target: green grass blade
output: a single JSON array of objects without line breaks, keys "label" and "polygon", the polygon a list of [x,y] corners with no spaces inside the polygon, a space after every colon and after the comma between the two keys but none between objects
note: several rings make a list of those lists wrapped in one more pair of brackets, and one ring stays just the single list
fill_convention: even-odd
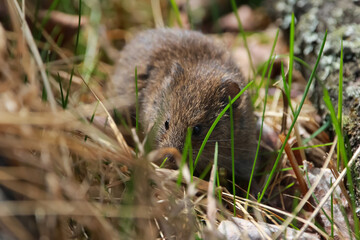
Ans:
[{"label": "green grass blade", "polygon": [[115,108],[113,111],[114,119],[117,124],[119,123],[120,124],[124,127],[126,131],[130,131],[130,128],[127,123],[125,119],[122,115],[123,114],[119,113]]},{"label": "green grass blade", "polygon": [[186,140],[185,141],[184,148],[182,153],[182,157],[179,169],[179,173],[177,181],[177,185],[180,186],[182,179],[182,170],[186,162],[188,150],[191,143],[192,130],[193,129],[189,128],[187,130]]},{"label": "green grass blade", "polygon": [[59,84],[60,91],[61,97],[61,101],[63,109],[65,109],[65,99],[63,94],[62,83],[61,79],[59,75],[59,73],[57,73],[57,76]]},{"label": "green grass blade", "polygon": [[[90,123],[93,123],[94,117],[98,107],[99,103],[99,102],[98,100],[94,110],[90,120]],[[86,134],[84,141],[87,141],[88,137]]]},{"label": "green grass blade", "polygon": [[303,140],[303,144],[305,145],[306,144],[313,139],[319,134],[328,128],[331,124],[331,119],[330,119],[327,121],[318,129],[308,138]]},{"label": "green grass blade", "polygon": [[232,169],[232,180],[233,198],[233,213],[235,217],[236,215],[236,201],[235,176],[235,162],[234,143],[234,128],[233,115],[233,111],[231,102],[231,98],[229,95],[229,101],[230,105],[229,110],[230,108],[230,123],[231,141],[231,151]]},{"label": "green grass blade", "polygon": [[[333,206],[334,201],[333,197],[333,193],[332,193],[330,198],[331,210],[331,233],[330,235],[333,240],[334,236],[334,213],[333,208],[334,204]],[[332,186],[332,178],[330,178],[330,189]]]},{"label": "green grass blade", "polygon": [[192,142],[190,140],[189,145],[189,152],[188,150],[189,156],[188,155],[189,159],[189,167],[191,175],[190,178],[191,178],[191,182],[193,182],[193,175],[194,169],[193,154]]},{"label": "green grass blade", "polygon": [[212,167],[212,164],[208,164],[204,171],[203,171],[199,177],[199,179],[203,179],[207,176],[210,171]]},{"label": "green grass blade", "polygon": [[325,44],[327,36],[327,32],[326,30],[325,34],[316,62],[305,89],[303,97],[297,110],[295,116],[294,114],[294,119],[290,127],[287,135],[282,146],[269,176],[268,180],[265,185],[258,199],[258,202],[262,202],[261,201],[264,196],[266,191],[269,186],[279,161],[281,157],[284,150],[285,146],[288,141],[291,132],[300,114],[300,112],[304,103],[309,90],[312,82],[319,63]]},{"label": "green grass blade", "polygon": [[216,181],[217,180],[218,189],[219,187],[218,193],[218,197],[220,205],[222,204],[222,200],[221,193],[222,193],[220,183],[219,171],[217,171],[216,177],[217,177]]},{"label": "green grass blade", "polygon": [[68,100],[69,95],[71,86],[72,84],[72,80],[74,72],[74,68],[73,66],[71,73],[69,82],[69,86],[68,86],[65,98],[64,109],[65,109],[67,108]]},{"label": "green grass blade", "polygon": [[46,87],[43,87],[42,92],[42,101],[45,102],[47,101],[47,92],[45,88]]},{"label": "green grass blade", "polygon": [[[213,167],[216,169],[214,169],[215,173],[215,176],[219,175],[217,174],[218,170],[217,172],[218,160],[218,142],[215,143],[214,158],[214,163]],[[216,182],[214,178],[213,185],[213,196],[215,196]]]},{"label": "green grass blade", "polygon": [[334,143],[331,142],[329,143],[320,144],[316,145],[304,146],[291,148],[292,151],[305,149],[314,148],[329,146],[330,146]]},{"label": "green grass blade", "polygon": [[289,106],[291,110],[293,117],[295,113],[293,107],[292,108],[291,96],[291,92],[286,81],[286,77],[285,75],[283,62],[281,60],[281,72],[283,81],[283,85],[286,96],[288,100]]},{"label": "green grass blade", "polygon": [[253,81],[251,81],[232,99],[231,103],[227,104],[227,105],[221,112],[215,120],[214,122],[208,131],[208,132],[203,141],[196,158],[195,161],[194,166],[194,170],[199,160],[203,150],[212,132],[220,120],[221,118],[226,112],[229,109],[230,105],[231,104],[232,104],[248,89],[253,83]]},{"label": "green grass blade", "polygon": [[[42,59],[47,63],[50,62],[51,57],[48,55],[53,53],[50,49],[50,45],[47,41],[42,48],[41,54],[40,54]],[[54,38],[59,34],[61,30],[59,26],[57,25],[55,25],[52,30],[50,34],[51,37]]]},{"label": "green grass blade", "polygon": [[181,29],[182,27],[183,29],[183,26],[180,15],[180,12],[176,3],[175,0],[170,0],[171,5],[176,17],[178,23]]},{"label": "green grass blade", "polygon": [[136,121],[135,125],[136,133],[139,133],[139,108],[138,91],[138,81],[137,66],[135,68],[135,93],[136,99],[135,103],[136,113]]},{"label": "green grass blade", "polygon": [[[47,91],[45,87],[43,87],[42,98],[43,101],[46,102],[48,100]],[[45,57],[46,55],[45,64],[46,66],[48,65],[49,61],[49,53],[48,51],[44,52],[46,53]],[[49,75],[48,68],[48,67],[45,68],[47,69],[45,71],[47,76]]]},{"label": "green grass blade", "polygon": [[[341,39],[341,54],[340,59],[339,78],[338,99],[338,113],[337,117],[341,131],[342,131],[342,112],[343,94],[343,42]],[[337,147],[337,169],[339,172],[340,166],[340,161],[341,157],[340,150],[339,152],[340,146],[339,142],[338,140]]]},{"label": "green grass blade", "polygon": [[[300,195],[301,195],[299,191],[297,189],[294,194],[294,199],[293,197],[291,212],[293,212],[296,208],[300,201]],[[292,222],[292,224],[296,226],[297,224],[297,220],[295,217]]]},{"label": "green grass blade", "polygon": [[[135,112],[136,110],[135,117],[135,126],[136,134],[139,134],[139,109],[138,92],[138,81],[137,66],[135,66]],[[138,154],[138,147],[136,144],[135,149],[136,157]]]},{"label": "green grass blade", "polygon": [[163,168],[164,165],[168,159],[168,157],[166,157],[163,161],[159,167],[159,168]]}]

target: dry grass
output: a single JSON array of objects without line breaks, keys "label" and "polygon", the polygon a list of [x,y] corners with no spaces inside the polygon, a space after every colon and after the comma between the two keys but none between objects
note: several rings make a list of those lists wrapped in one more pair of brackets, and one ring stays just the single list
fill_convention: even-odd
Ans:
[{"label": "dry grass", "polygon": [[[147,155],[133,130],[132,137],[139,147],[139,153],[137,157],[109,113],[115,101],[118,107],[127,107],[126,100],[109,96],[104,85],[110,79],[112,55],[107,55],[110,60],[102,60],[87,63],[72,54],[67,47],[59,47],[46,30],[42,30],[43,39],[35,39],[24,19],[24,13],[16,1],[9,0],[6,5],[13,26],[7,31],[0,25],[0,201],[0,238],[19,239],[89,239],[170,239],[172,235],[179,239],[219,239],[219,234],[215,229],[221,220],[230,219],[233,199],[226,189],[222,189],[222,206],[212,195],[208,182],[195,178],[194,182],[190,181],[188,169],[184,167],[182,186],[176,184],[178,171],[162,169],[151,163],[163,152],[156,150]],[[271,222],[278,225],[288,217],[287,225],[295,219],[302,224],[308,224],[312,230],[326,237],[330,233],[325,233],[306,218],[306,212],[296,216],[291,213],[291,205],[298,187],[294,171],[278,171],[269,189],[266,205],[238,197],[236,201],[237,216],[247,219],[256,224],[260,222]],[[314,108],[307,102],[303,110],[290,143],[301,136],[305,138],[317,130],[319,126]],[[280,132],[283,104],[276,88],[265,118],[271,136],[277,138],[276,132]],[[310,149],[306,153],[307,159],[321,166],[324,158],[330,150],[326,164],[330,163],[333,151],[326,147]],[[57,75],[63,83],[63,93],[67,88],[73,66],[75,72],[70,90],[69,105],[65,111],[60,105],[61,95]],[[86,49],[113,51],[110,43],[100,37],[96,42],[87,42]],[[57,58],[44,63],[40,53],[45,47],[57,54]],[[328,143],[330,138],[324,132],[312,140],[309,145]],[[108,31],[108,35],[124,39],[129,33],[122,29],[118,31]],[[260,116],[264,97],[264,89],[260,89],[260,94],[255,106]],[[265,149],[274,150],[278,147],[276,139],[263,142]],[[88,75],[81,70],[95,63],[97,74]],[[158,12],[165,7],[157,1],[152,1],[153,8]],[[90,120],[95,109],[97,124],[93,124]],[[284,157],[279,170],[289,165]],[[157,24],[162,24],[162,18],[156,14]],[[44,88],[47,93],[47,101],[42,100]],[[88,85],[82,81],[87,77],[92,80]],[[296,184],[291,189],[284,189],[290,183]],[[293,105],[299,103],[300,99],[294,99]],[[293,153],[304,156],[305,152]],[[266,145],[273,141],[273,146]],[[90,28],[95,26],[83,25]]]}]

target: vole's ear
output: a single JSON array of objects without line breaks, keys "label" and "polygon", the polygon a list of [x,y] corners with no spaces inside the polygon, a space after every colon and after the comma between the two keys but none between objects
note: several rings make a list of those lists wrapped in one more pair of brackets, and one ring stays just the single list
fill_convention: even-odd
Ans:
[{"label": "vole's ear", "polygon": [[[231,99],[235,98],[236,96],[240,91],[241,90],[240,87],[237,82],[234,81],[230,79],[229,81],[229,79],[227,80],[222,81],[221,85],[221,89],[223,93],[223,102],[226,104],[230,103],[229,102],[229,95]],[[238,106],[240,102],[240,98],[234,103],[233,104],[233,108],[237,107]]]}]

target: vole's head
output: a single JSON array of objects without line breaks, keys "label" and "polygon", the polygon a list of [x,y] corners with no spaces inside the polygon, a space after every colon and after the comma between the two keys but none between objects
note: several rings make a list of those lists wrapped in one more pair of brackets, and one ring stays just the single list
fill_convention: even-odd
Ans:
[{"label": "vole's head", "polygon": [[[211,62],[198,66],[192,66],[188,64],[184,64],[174,63],[169,70],[154,100],[156,115],[156,127],[155,142],[158,147],[172,147],[176,148],[181,152],[183,149],[188,128],[192,129],[192,146],[195,158],[205,137],[216,118],[229,102],[229,97],[234,98],[240,91],[241,76],[239,72],[227,69],[223,69],[217,64],[213,64]],[[230,124],[229,111],[227,111],[215,128],[210,137],[202,156],[209,161],[200,161],[199,166],[201,169],[205,167],[207,163],[213,159],[214,145],[217,140],[220,146],[229,146],[219,154],[230,155]],[[244,103],[247,97],[241,96],[232,106],[234,113],[234,121],[237,121],[236,125],[243,121],[238,119],[242,115],[239,110],[243,104],[249,104],[248,102]]]}]

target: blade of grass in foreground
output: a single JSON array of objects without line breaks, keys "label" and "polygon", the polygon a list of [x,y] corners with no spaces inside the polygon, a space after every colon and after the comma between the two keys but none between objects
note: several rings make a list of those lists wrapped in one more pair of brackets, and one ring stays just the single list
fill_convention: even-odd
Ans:
[{"label": "blade of grass in foreground", "polygon": [[[136,111],[135,116],[135,126],[136,134],[139,134],[139,110],[138,93],[138,79],[137,70],[137,66],[135,66],[135,97],[135,107]],[[138,147],[136,144],[135,149],[136,157],[138,154]]]},{"label": "blade of grass in foreground", "polygon": [[182,157],[179,169],[179,173],[177,181],[177,186],[180,186],[182,179],[182,170],[186,162],[187,155],[188,153],[189,147],[191,144],[192,129],[190,128],[188,128],[187,131],[186,139],[185,141],[184,148],[182,153]]},{"label": "blade of grass in foreground", "polygon": [[[227,104],[227,105],[221,112],[215,120],[214,122],[208,131],[203,141],[196,158],[194,164],[194,171],[199,160],[203,150],[212,132],[222,117],[230,107],[230,104],[232,104],[249,88],[253,83],[253,81],[251,81],[232,99],[231,103]],[[190,173],[193,174],[193,173],[194,172]]]},{"label": "blade of grass in foreground", "polygon": [[[99,103],[99,102],[98,100],[94,110],[90,120],[90,124],[93,123],[94,117],[98,107]],[[86,135],[84,139],[84,141],[87,141],[88,137],[88,135]]]},{"label": "blade of grass in foreground", "polygon": [[[233,197],[233,213],[235,217],[236,215],[236,201],[235,176],[235,165],[234,146],[234,130],[233,115],[233,111],[231,102],[231,98],[229,95],[229,101],[230,105],[229,110],[230,108],[230,120],[231,146],[231,151],[232,169],[232,179]],[[216,148],[217,146],[217,141],[216,143]]]},{"label": "blade of grass in foreground", "polygon": [[61,103],[64,110],[65,108],[65,99],[63,93],[62,84],[61,79],[59,73],[57,73],[57,77],[59,85],[61,97]]},{"label": "blade of grass in foreground", "polygon": [[285,148],[286,143],[287,143],[291,133],[292,129],[293,129],[301,110],[304,103],[309,90],[312,82],[319,63],[325,44],[327,36],[327,32],[326,30],[325,34],[316,62],[305,89],[304,94],[295,115],[294,114],[294,119],[290,127],[283,144],[278,155],[270,174],[268,180],[265,185],[258,199],[258,202],[262,202],[261,201],[264,196],[266,191],[269,186],[280,159]]},{"label": "blade of grass in foreground", "polygon": [[[215,168],[215,172],[214,176],[217,176],[218,175],[217,171],[218,161],[218,142],[215,143],[214,158],[214,163],[213,167]],[[214,178],[213,185],[213,196],[215,196],[216,182],[217,182]],[[234,207],[235,209],[235,204]]]},{"label": "blade of grass in foreground", "polygon": [[135,126],[136,132],[138,135],[139,131],[139,108],[138,91],[138,81],[137,66],[135,68],[135,93],[136,97],[135,101],[136,115],[136,121]]},{"label": "blade of grass in foreground", "polygon": [[68,86],[66,94],[63,108],[66,109],[68,104],[68,98],[70,93],[70,89],[72,84],[72,81],[74,73],[74,68],[73,66],[71,73],[69,82],[69,86]]},{"label": "blade of grass in foreground", "polygon": [[176,0],[170,0],[170,2],[174,12],[175,12],[175,15],[178,23],[181,29],[182,27],[183,29],[183,25],[181,19],[179,10],[177,5],[175,1]]},{"label": "blade of grass in foreground", "polygon": [[323,89],[324,95],[323,99],[327,107],[330,112],[330,114],[336,134],[338,137],[338,143],[340,147],[340,153],[347,171],[346,170],[347,180],[349,187],[350,197],[352,209],[354,220],[354,232],[356,236],[356,240],[360,238],[359,220],[356,213],[356,208],[355,197],[354,186],[352,178],[350,169],[348,167],[348,158],[346,153],[343,135],[338,120],[336,116],[335,111],[332,105],[329,94],[326,88],[324,87]]},{"label": "blade of grass in foreground", "polygon": [[283,86],[286,96],[287,97],[289,106],[293,116],[295,115],[294,110],[292,106],[291,99],[291,93],[289,89],[288,85],[286,81],[286,77],[285,75],[283,62],[281,60],[281,73],[283,82]]},{"label": "blade of grass in foreground", "polygon": [[[343,42],[341,39],[341,52],[340,61],[339,76],[339,80],[338,99],[338,113],[337,117],[339,125],[340,126],[342,132],[342,106],[343,100],[342,102],[343,96]],[[340,144],[338,140],[337,147],[337,168],[338,172],[340,168],[340,163],[341,155],[339,150],[340,148]]]},{"label": "blade of grass in foreground", "polygon": [[222,204],[222,194],[221,196],[222,190],[221,191],[220,181],[219,172],[218,170],[216,175],[217,179],[217,185],[219,189],[218,190],[218,199],[221,206]]},{"label": "blade of grass in foreground", "polygon": [[311,135],[310,137],[303,140],[303,145],[305,145],[310,141],[313,139],[322,132],[328,128],[331,124],[331,120],[329,118],[325,123],[312,134]]},{"label": "blade of grass in foreground", "polygon": [[199,177],[199,179],[203,179],[202,180],[207,176],[210,171],[212,167],[212,164],[208,164],[204,170]]},{"label": "blade of grass in foreground", "polygon": [[292,151],[297,150],[307,149],[314,148],[329,146],[333,145],[332,144],[331,142],[329,143],[320,144],[316,145],[304,146],[291,148]]},{"label": "blade of grass in foreground", "polygon": [[[270,77],[272,70],[274,62],[275,61],[272,61],[268,73],[268,77],[265,92],[264,105],[263,110],[261,123],[259,136],[257,148],[252,170],[250,177],[246,195],[246,199],[249,199],[249,195],[252,182],[254,175],[257,160],[260,148],[260,144],[262,136],[263,126],[265,115],[267,100],[269,84],[270,84]],[[263,75],[266,71],[274,53],[274,51],[277,41],[279,33],[279,29],[278,28],[275,38],[270,55],[265,67],[263,71]],[[263,76],[262,74],[262,79],[264,76],[264,74]]]},{"label": "blade of grass in foreground", "polygon": [[166,157],[163,161],[159,167],[159,168],[163,168],[163,167],[168,159],[168,157]]},{"label": "blade of grass in foreground", "polygon": [[[331,235],[330,233],[331,238],[334,238],[334,224],[333,205],[334,207],[333,202],[334,204],[333,198],[333,194],[332,192],[330,201],[331,207]],[[330,178],[330,187],[332,187],[332,178]]]},{"label": "blade of grass in foreground", "polygon": [[[189,146],[188,155],[189,159],[188,163],[189,161],[189,165],[190,173],[191,173],[194,171],[193,153],[193,151],[191,139],[190,138]],[[190,182],[193,182],[193,175],[191,174],[190,176]]]}]

